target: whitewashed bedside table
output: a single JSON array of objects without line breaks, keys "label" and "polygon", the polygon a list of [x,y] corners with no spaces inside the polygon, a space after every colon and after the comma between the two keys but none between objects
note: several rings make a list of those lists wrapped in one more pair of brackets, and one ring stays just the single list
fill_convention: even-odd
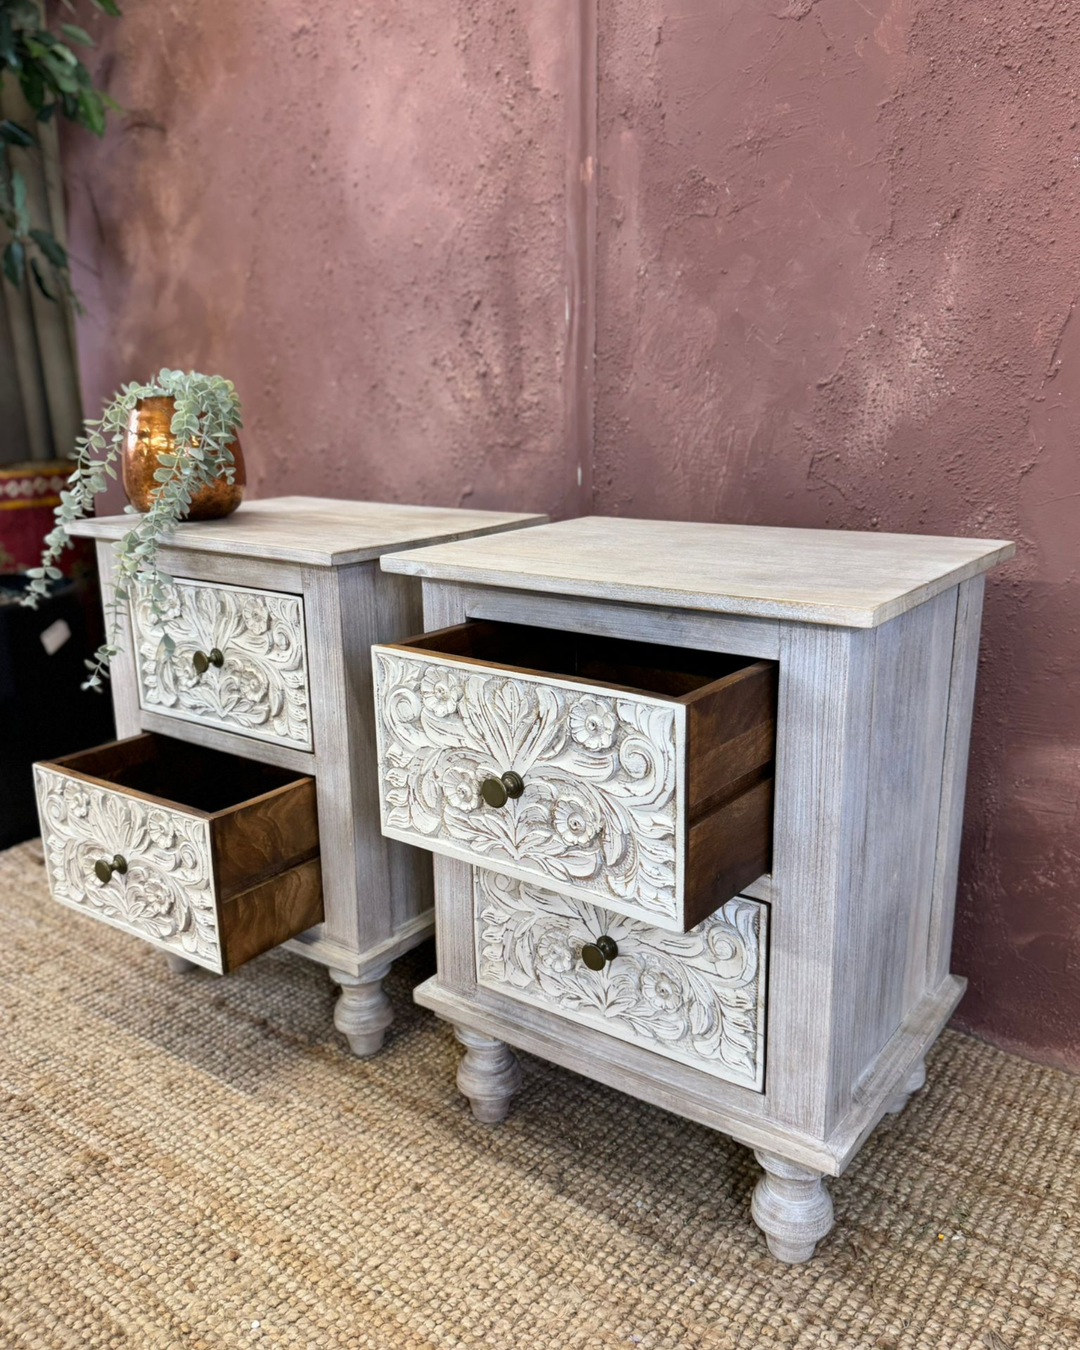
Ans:
[{"label": "whitewashed bedside table", "polygon": [[882,1114],[899,1111],[924,1078],[923,1059],[966,987],[948,968],[984,572],[1015,550],[999,541],[589,518],[383,557],[386,572],[423,579],[425,637],[374,648],[383,832],[435,852],[438,973],[415,992],[418,1001],[452,1023],[466,1051],[457,1080],[479,1120],[500,1121],[520,1078],[513,1045],[733,1136],[753,1148],[763,1168],[752,1212],[779,1260],[805,1261],[832,1225],[832,1203],[822,1178],[841,1174]]},{"label": "whitewashed bedside table", "polygon": [[[421,626],[420,584],[379,571],[380,554],[406,545],[460,539],[542,522],[543,516],[293,497],[247,502],[226,519],[184,524],[160,554],[163,570],[174,578],[173,656],[166,655],[146,609],[137,602],[125,616],[121,655],[112,664],[111,681],[119,742],[35,768],[46,858],[55,899],[161,947],[173,969],[227,970],[280,942],[325,965],[342,989],[334,1019],[356,1054],[374,1054],[393,1015],[380,983],[394,957],[424,939],[433,927],[430,867],[423,855],[383,838],[379,830],[370,657],[371,643],[411,634]],[[71,533],[95,538],[101,578],[106,588],[113,575],[112,542],[128,528],[128,516],[83,521]]]}]

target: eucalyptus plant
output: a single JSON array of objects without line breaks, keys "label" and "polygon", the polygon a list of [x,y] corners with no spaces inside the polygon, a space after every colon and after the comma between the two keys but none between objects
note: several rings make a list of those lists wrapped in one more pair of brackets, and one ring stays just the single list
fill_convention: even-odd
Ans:
[{"label": "eucalyptus plant", "polygon": [[195,492],[223,475],[232,484],[236,472],[231,445],[242,424],[240,404],[233,383],[225,378],[164,368],[148,384],[126,384],[105,407],[100,418],[86,420],[84,433],[76,440],[76,465],[55,509],[55,525],[45,538],[41,566],[27,571],[30,583],[21,603],[34,608],[62,574],[56,563],[63,551],[71,545],[70,524],[90,514],[95,499],[117,475],[115,464],[122,451],[130,417],[140,399],[163,396],[174,398],[175,410],[170,426],[176,449],[159,454],[154,479],[158,485],[148,510],[142,514],[129,504],[124,511],[133,517],[131,529],[114,545],[116,560],[114,583],[106,601],[106,641],[86,663],[89,674],[82,687],[100,692],[112,658],[117,654],[122,610],[136,586],[148,600],[152,619],[162,628],[165,651],[173,651],[176,645],[167,632],[164,608],[169,578],[156,565],[160,540],[185,518]]},{"label": "eucalyptus plant", "polygon": [[[39,290],[50,300],[57,300],[57,289],[77,305],[70,283],[67,251],[42,221],[34,223],[28,203],[26,179],[19,166],[19,155],[37,152],[35,125],[47,123],[57,114],[99,136],[104,134],[107,112],[119,107],[104,91],[94,87],[90,73],[74,48],[94,46],[91,36],[75,23],[60,22],[56,33],[48,27],[39,0],[0,0],[0,88],[6,76],[17,79],[30,115],[20,121],[7,118],[0,120],[0,242],[4,242],[0,261],[5,277],[17,287],[28,270]],[[116,0],[92,0],[93,6],[106,15],[120,16]],[[71,0],[60,0],[66,10],[75,13]]]}]

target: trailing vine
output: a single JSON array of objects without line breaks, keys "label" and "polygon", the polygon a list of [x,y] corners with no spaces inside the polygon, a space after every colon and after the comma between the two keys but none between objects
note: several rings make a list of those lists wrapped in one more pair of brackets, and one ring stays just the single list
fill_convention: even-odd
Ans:
[{"label": "trailing vine", "polygon": [[164,648],[171,653],[175,644],[165,629],[167,621],[163,608],[171,578],[161,573],[157,563],[159,543],[186,515],[195,492],[222,475],[232,484],[235,472],[231,443],[242,424],[240,404],[233,383],[225,378],[163,368],[149,384],[126,384],[104,409],[100,418],[86,420],[84,433],[76,440],[76,466],[60,495],[52,530],[45,537],[41,565],[27,572],[31,582],[21,602],[33,608],[62,574],[57,564],[63,550],[71,546],[70,525],[91,513],[95,499],[117,475],[115,465],[124,445],[129,418],[140,398],[171,396],[176,403],[170,429],[176,442],[176,452],[159,454],[154,479],[157,484],[149,509],[141,514],[128,504],[124,511],[133,517],[132,528],[114,545],[116,564],[114,583],[106,600],[106,640],[86,665],[90,673],[82,687],[100,692],[111,661],[118,653],[121,616],[135,586],[148,598],[152,616],[162,628]]}]

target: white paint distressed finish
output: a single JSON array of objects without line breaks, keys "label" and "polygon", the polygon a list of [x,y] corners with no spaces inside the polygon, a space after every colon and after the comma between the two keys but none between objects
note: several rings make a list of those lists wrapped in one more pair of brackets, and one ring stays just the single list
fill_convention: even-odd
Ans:
[{"label": "white paint distressed finish", "polygon": [[[140,938],[175,955],[219,973],[222,969],[208,819],[203,815],[169,808],[120,790],[107,789],[76,776],[37,766],[34,771],[44,851],[54,900]],[[93,868],[100,859],[110,861],[118,854],[127,862],[126,873],[115,872],[106,884],[98,879]]]},{"label": "white paint distressed finish", "polygon": [[[680,704],[642,694],[615,694],[555,677],[501,674],[466,662],[441,660],[426,653],[376,647],[373,653],[383,829],[390,836],[529,879],[680,932],[684,855],[686,708]],[[485,805],[480,795],[480,781],[511,769],[526,781],[526,793],[497,810]]]},{"label": "white paint distressed finish", "polygon": [[[155,622],[148,596],[136,591],[131,604],[141,708],[168,717],[192,721],[302,750],[312,749],[303,600],[300,596],[179,578],[165,588],[161,607],[165,625]],[[199,674],[192,663],[196,652],[207,654],[217,648],[224,662]],[[162,643],[166,630],[176,647],[170,653]]]},{"label": "white paint distressed finish", "polygon": [[854,532],[586,517],[462,544],[440,545],[384,557],[385,570],[436,579],[684,609],[863,628],[876,626],[1012,556],[1016,547],[1008,541]]},{"label": "white paint distressed finish", "polygon": [[[247,503],[225,520],[182,524],[162,547],[161,561],[168,574],[208,586],[270,591],[303,606],[312,749],[252,736],[246,730],[181,719],[153,707],[142,708],[127,606],[121,609],[121,652],[111,666],[114,708],[121,737],[148,730],[315,776],[317,787],[325,921],[286,945],[333,970],[362,995],[342,994],[340,1015],[355,1021],[357,1001],[382,1016],[378,972],[387,962],[425,939],[433,928],[431,867],[428,855],[380,835],[370,654],[371,644],[409,637],[423,627],[419,580],[381,573],[373,560],[389,548],[464,537],[541,522],[541,516],[290,497]],[[100,573],[106,595],[116,571],[112,543],[131,525],[129,516],[82,522],[74,532],[96,538]],[[386,1029],[354,1031],[358,1046]]]},{"label": "white paint distressed finish", "polygon": [[[569,1029],[562,1018],[475,984],[451,988],[442,973],[443,945],[439,944],[440,973],[414,990],[416,1001],[455,1026],[467,1026],[668,1111],[723,1132],[751,1148],[765,1148],[831,1177],[842,1174],[884,1113],[898,1083],[906,1082],[915,1061],[926,1054],[950,1017],[963,992],[966,982],[950,975],[908,1015],[866,1079],[867,1090],[846,1117],[825,1138],[778,1120],[769,1110],[768,1091],[772,1068],[767,1064],[765,1094],[759,1094],[583,1025]],[[469,872],[468,866],[449,859],[436,859],[439,888],[438,922],[441,926],[444,892],[439,874],[440,865]]]},{"label": "white paint distressed finish", "polygon": [[950,959],[965,798],[968,751],[972,722],[985,577],[979,576],[959,586],[949,691],[936,855],[927,939],[925,987],[932,987],[947,973]]},{"label": "white paint distressed finish", "polygon": [[[840,1175],[882,1115],[897,1108],[922,1081],[922,1061],[963,993],[964,980],[945,974],[959,812],[983,579],[978,573],[1012,550],[969,544],[915,539],[888,545],[909,550],[917,573],[931,545],[953,555],[939,575],[914,582],[902,566],[893,568],[894,593],[833,621],[781,618],[774,631],[780,667],[773,872],[748,890],[771,905],[764,1084],[760,1093],[613,1032],[602,1001],[581,1017],[585,974],[565,965],[584,935],[625,921],[528,877],[506,881],[493,901],[490,878],[453,855],[436,857],[438,975],[415,991],[419,1002],[498,1052],[512,1045],[730,1134],[758,1150],[765,1172],[753,1208],[779,1260],[807,1260],[833,1220],[823,1177]],[[425,550],[411,559],[384,559],[391,571],[423,576],[428,631],[475,617],[660,641],[671,618],[686,620],[665,640],[715,651],[741,639],[731,613],[708,613],[711,602],[724,609],[723,591],[702,603],[700,559],[676,546],[683,527],[673,527],[667,554],[663,526],[639,542],[640,570],[629,569],[631,586],[676,568],[698,589],[637,609],[608,578],[582,577],[579,593],[550,577],[580,564],[565,534],[539,530],[537,541],[510,541],[500,564],[492,567],[487,543],[464,562],[465,550]],[[872,551],[853,562],[850,536],[836,539],[850,576],[875,582]],[[538,559],[539,579],[505,564],[519,542]],[[788,557],[788,571],[800,584],[813,569]],[[669,604],[692,610],[672,616]]]},{"label": "white paint distressed finish", "polygon": [[[762,904],[734,898],[689,933],[675,934],[609,913],[577,900],[479,868],[474,869],[477,983],[698,1068],[717,1077],[761,1091],[764,1074],[766,912]],[[619,954],[600,972],[585,966],[580,949],[603,935],[615,940]]]},{"label": "white paint distressed finish", "polygon": [[[459,586],[467,618],[514,623],[599,636],[763,659],[778,659],[780,646],[780,625],[777,620],[738,616],[723,616],[678,610],[659,610],[613,601],[585,600],[555,595],[472,585]],[[456,583],[425,582],[426,587],[452,586]]]},{"label": "white paint distressed finish", "polygon": [[[389,550],[476,537],[495,531],[524,528],[546,521],[542,515],[291,496],[244,502],[233,515],[216,520],[183,523],[167,537],[168,545],[197,551],[324,567],[338,567],[374,559]],[[108,540],[120,539],[131,526],[130,516],[121,515],[78,522],[70,528],[72,534]]]},{"label": "white paint distressed finish", "polygon": [[834,1220],[833,1205],[821,1174],[764,1150],[755,1150],[755,1157],[764,1170],[752,1197],[752,1217],[766,1235],[768,1247],[774,1257],[787,1264],[803,1263],[812,1257],[817,1243],[831,1230]]}]

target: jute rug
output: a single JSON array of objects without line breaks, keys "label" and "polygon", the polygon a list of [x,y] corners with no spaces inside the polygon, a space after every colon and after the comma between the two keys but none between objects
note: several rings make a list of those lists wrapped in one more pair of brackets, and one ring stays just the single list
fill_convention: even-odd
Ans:
[{"label": "jute rug", "polygon": [[398,964],[390,987],[399,1014],[383,1054],[369,1061],[354,1060],[331,1028],[332,989],[320,968],[283,953],[268,954],[229,978],[170,975],[152,950],[52,905],[32,845],[0,855],[0,1127],[0,1344],[5,1347],[352,1348],[490,1347],[494,1350],[871,1347],[881,1350],[1053,1350],[1080,1345],[1079,1082],[949,1033],[932,1058],[929,1088],[894,1125],[881,1127],[834,1190],[838,1224],[810,1265],[792,1269],[773,1263],[747,1213],[756,1169],[747,1151],[722,1137],[533,1059],[524,1060],[526,1084],[503,1128],[474,1124],[452,1082],[459,1053],[448,1029],[410,1004],[409,988],[430,971],[430,951]]}]

